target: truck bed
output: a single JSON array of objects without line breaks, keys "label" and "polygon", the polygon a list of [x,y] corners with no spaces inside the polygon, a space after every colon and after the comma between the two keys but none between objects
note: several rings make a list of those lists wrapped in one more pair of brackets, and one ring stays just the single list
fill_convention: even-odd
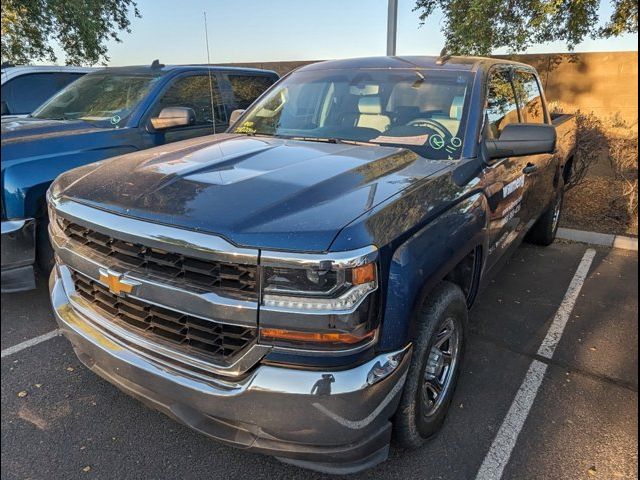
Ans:
[{"label": "truck bed", "polygon": [[551,114],[552,124],[556,127],[557,135],[557,151],[559,156],[562,160],[563,164],[565,183],[569,180],[573,163],[573,157],[575,153],[577,128],[576,119],[575,115],[560,113]]}]

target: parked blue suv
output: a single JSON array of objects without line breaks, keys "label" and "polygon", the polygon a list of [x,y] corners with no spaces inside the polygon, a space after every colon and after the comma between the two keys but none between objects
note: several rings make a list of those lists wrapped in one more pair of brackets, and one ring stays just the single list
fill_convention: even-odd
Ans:
[{"label": "parked blue suv", "polygon": [[47,212],[45,204],[45,193],[51,182],[60,174],[75,167],[171,142],[226,131],[232,110],[246,108],[279,78],[275,72],[252,69],[200,66],[164,66],[156,61],[150,66],[106,68],[87,75],[62,90],[28,117],[2,122],[1,165],[2,199],[2,293],[34,288],[34,263],[47,271],[52,264],[52,252],[47,235]]}]

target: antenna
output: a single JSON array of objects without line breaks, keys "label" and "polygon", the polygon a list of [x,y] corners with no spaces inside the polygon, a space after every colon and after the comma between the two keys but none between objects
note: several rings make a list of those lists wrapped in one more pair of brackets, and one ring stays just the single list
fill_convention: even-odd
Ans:
[{"label": "antenna", "polygon": [[209,42],[208,35],[207,16],[206,11],[203,11],[204,19],[205,37],[207,57],[207,66],[209,82],[210,99],[211,105],[212,125],[214,135],[216,132],[216,123],[214,105],[214,94],[213,89],[212,74],[210,66],[210,59]]}]

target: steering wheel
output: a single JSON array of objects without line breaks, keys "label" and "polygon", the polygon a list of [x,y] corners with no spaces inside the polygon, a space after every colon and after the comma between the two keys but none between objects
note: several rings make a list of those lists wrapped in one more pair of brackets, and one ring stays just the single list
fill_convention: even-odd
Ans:
[{"label": "steering wheel", "polygon": [[417,118],[407,123],[408,126],[420,127],[427,128],[433,131],[437,134],[441,136],[445,141],[449,142],[453,137],[450,131],[442,124],[435,119],[427,118]]}]

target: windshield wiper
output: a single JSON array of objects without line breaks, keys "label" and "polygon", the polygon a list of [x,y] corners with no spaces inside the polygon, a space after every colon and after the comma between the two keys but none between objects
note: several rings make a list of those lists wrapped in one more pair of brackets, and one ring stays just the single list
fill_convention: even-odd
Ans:
[{"label": "windshield wiper", "polygon": [[305,141],[309,141],[327,143],[337,144],[341,142],[339,139],[326,137],[316,137],[294,136],[280,136],[283,138],[294,140]]},{"label": "windshield wiper", "polygon": [[336,144],[342,144],[362,146],[363,145],[367,146],[375,145],[368,142],[363,142],[352,140],[348,140],[331,137],[321,137],[303,136],[272,134],[257,132],[233,132],[240,134],[254,137],[256,136],[260,136],[285,139],[290,140],[305,141]]},{"label": "windshield wiper", "polygon": [[34,118],[44,120],[70,120],[71,118],[65,115],[58,116],[56,117],[50,116],[46,117],[42,117],[38,116],[38,117],[31,115],[29,116],[32,118]]},{"label": "windshield wiper", "polygon": [[279,137],[287,139],[303,141],[319,142],[323,143],[340,144],[355,145],[359,146],[366,145],[372,145],[367,142],[361,142],[353,140],[348,140],[331,137],[317,137],[295,136],[290,136],[280,135]]},{"label": "windshield wiper", "polygon": [[254,137],[258,136],[259,137],[276,137],[275,135],[271,134],[264,133],[258,132],[241,132],[235,131],[230,133]]}]

